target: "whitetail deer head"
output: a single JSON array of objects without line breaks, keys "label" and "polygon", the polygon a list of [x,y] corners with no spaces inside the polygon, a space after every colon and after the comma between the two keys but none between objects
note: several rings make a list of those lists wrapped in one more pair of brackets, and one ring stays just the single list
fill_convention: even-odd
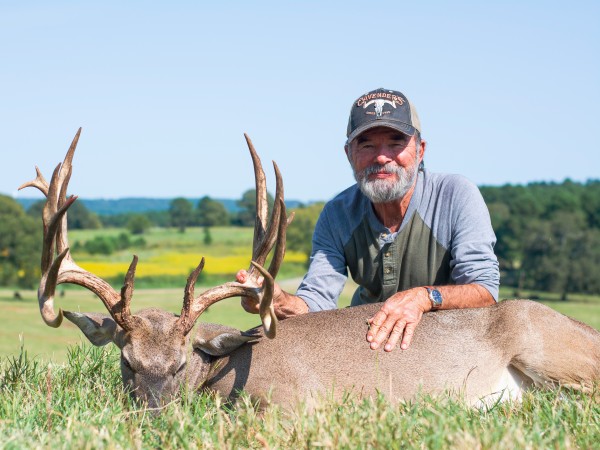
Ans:
[{"label": "whitetail deer head", "polygon": [[[268,215],[266,180],[260,160],[249,138],[245,135],[253,162],[256,187],[257,209],[250,276],[253,281],[244,285],[232,281],[210,289],[195,297],[194,289],[196,281],[204,266],[204,257],[189,277],[185,288],[183,307],[179,316],[156,309],[147,309],[132,315],[130,308],[134,287],[134,278],[138,258],[134,256],[119,293],[104,280],[78,266],[70,254],[67,236],[67,211],[77,197],[67,197],[67,190],[72,171],[72,160],[82,128],[76,134],[63,162],[56,167],[49,184],[36,166],[36,179],[22,185],[19,189],[31,186],[40,190],[47,198],[43,211],[43,245],[41,261],[41,280],[38,292],[40,311],[44,322],[51,327],[60,327],[64,315],[78,326],[94,345],[104,345],[113,341],[121,350],[121,367],[124,384],[137,399],[154,406],[176,394],[185,377],[190,333],[200,315],[211,305],[223,299],[236,296],[252,297],[260,301],[260,315],[267,338],[275,338],[277,321],[272,304],[273,283],[284,256],[286,229],[292,218],[286,218],[282,178],[275,162],[276,186],[276,199],[270,219]],[[55,312],[54,297],[57,284],[72,283],[90,290],[100,298],[110,315],[90,313],[86,314],[59,310]],[[255,338],[255,335],[237,332],[220,334],[210,343],[215,349],[215,353],[229,351]],[[268,255],[275,244],[276,248],[268,271],[263,268]],[[258,281],[260,276],[264,277],[262,287]],[[196,370],[192,376],[199,376]]]}]

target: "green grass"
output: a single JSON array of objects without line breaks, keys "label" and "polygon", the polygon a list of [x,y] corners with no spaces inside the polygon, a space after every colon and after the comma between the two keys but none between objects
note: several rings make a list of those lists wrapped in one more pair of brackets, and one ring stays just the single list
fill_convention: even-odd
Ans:
[{"label": "green grass", "polygon": [[86,345],[71,348],[66,365],[47,365],[22,353],[19,357],[3,360],[0,365],[0,447],[4,449],[39,448],[66,449],[163,448],[168,449],[191,448],[326,448],[330,449],[407,448],[478,448],[495,449],[518,448],[596,448],[600,439],[600,397],[570,392],[536,392],[525,395],[523,402],[501,404],[487,410],[468,408],[454,397],[442,396],[435,399],[425,396],[394,406],[381,398],[363,399],[348,395],[340,404],[323,399],[312,412],[299,405],[293,412],[284,412],[273,405],[259,413],[245,397],[236,408],[225,407],[221,401],[206,393],[183,393],[182,398],[168,405],[159,416],[154,416],[132,404],[122,389],[118,368],[118,352],[112,347],[99,349]]},{"label": "green grass", "polygon": [[[158,418],[132,404],[122,390],[117,349],[111,345],[101,348],[90,346],[76,327],[67,321],[58,329],[50,329],[40,320],[35,291],[22,291],[23,300],[12,299],[13,290],[0,290],[0,307],[7,317],[0,332],[0,449],[40,448],[284,448],[490,448],[596,448],[600,439],[600,392],[590,396],[572,392],[536,392],[526,395],[521,404],[502,404],[483,411],[467,407],[454,397],[446,396],[434,399],[426,396],[395,406],[382,399],[361,399],[350,395],[339,405],[323,399],[314,411],[307,411],[301,404],[292,412],[284,412],[273,406],[259,413],[246,398],[233,409],[224,406],[221,401],[206,393],[183,393],[182,399],[170,404]],[[600,322],[600,298],[573,296],[569,302],[557,302],[554,297],[537,293],[525,293],[539,296],[551,306],[594,326]],[[237,299],[227,299],[211,307],[200,320],[223,323],[245,329],[258,324],[258,317],[244,313]],[[155,306],[174,312],[180,311],[182,289],[139,289],[134,296],[133,310]],[[74,288],[55,301],[66,309],[104,312],[102,303],[86,290]],[[349,303],[354,286],[348,285],[340,302],[341,307]],[[285,289],[293,291],[300,280],[282,281]],[[501,297],[510,298],[510,291],[502,290]],[[18,337],[24,335],[24,347]]]}]

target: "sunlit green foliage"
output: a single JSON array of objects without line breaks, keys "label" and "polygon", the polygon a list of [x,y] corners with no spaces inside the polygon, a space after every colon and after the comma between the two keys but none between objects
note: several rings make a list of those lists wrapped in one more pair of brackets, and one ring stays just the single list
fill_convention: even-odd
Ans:
[{"label": "sunlit green foliage", "polygon": [[37,283],[40,273],[39,267],[40,263],[41,235],[41,218],[36,221],[27,215],[19,204],[8,196],[0,195],[0,285],[7,286],[32,287]]}]

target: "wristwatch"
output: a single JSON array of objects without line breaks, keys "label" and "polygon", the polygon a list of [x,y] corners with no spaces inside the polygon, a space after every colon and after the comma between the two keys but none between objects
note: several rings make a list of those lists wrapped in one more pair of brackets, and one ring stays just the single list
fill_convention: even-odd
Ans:
[{"label": "wristwatch", "polygon": [[443,301],[443,298],[441,292],[435,288],[431,286],[424,286],[428,293],[429,298],[431,302],[432,311],[433,310],[439,309],[442,305]]}]

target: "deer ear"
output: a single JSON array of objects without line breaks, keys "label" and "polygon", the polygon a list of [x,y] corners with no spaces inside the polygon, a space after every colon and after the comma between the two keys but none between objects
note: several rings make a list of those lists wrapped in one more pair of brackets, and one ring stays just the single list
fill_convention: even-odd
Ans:
[{"label": "deer ear", "polygon": [[86,314],[68,311],[64,311],[64,316],[70,321],[77,325],[92,344],[96,346],[103,346],[111,342],[116,343],[116,332],[118,327],[116,323],[109,315],[94,313],[86,313]]},{"label": "deer ear", "polygon": [[236,329],[222,325],[212,324],[203,324],[192,343],[193,348],[204,352],[212,356],[225,356],[244,344],[258,339],[262,335],[252,332],[242,332]]}]

